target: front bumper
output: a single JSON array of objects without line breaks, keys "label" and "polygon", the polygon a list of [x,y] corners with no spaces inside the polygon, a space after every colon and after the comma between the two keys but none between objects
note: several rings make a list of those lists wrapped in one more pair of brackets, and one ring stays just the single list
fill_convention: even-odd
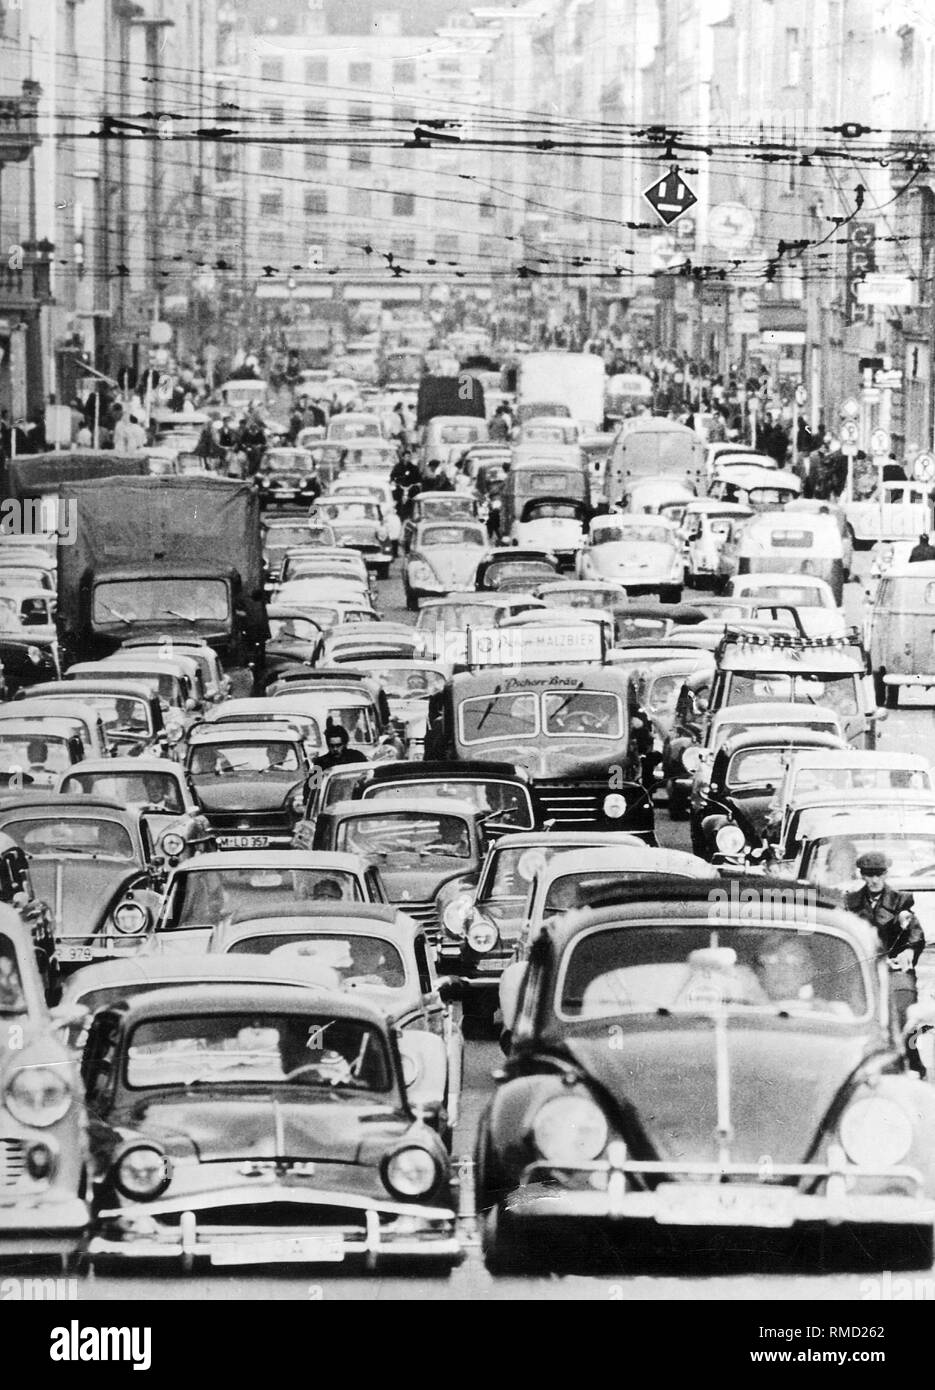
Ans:
[{"label": "front bumper", "polygon": [[25,1255],[67,1254],[76,1249],[89,1228],[90,1218],[86,1204],[76,1196],[57,1197],[49,1194],[41,1194],[33,1197],[20,1197],[12,1204],[0,1200],[0,1255],[12,1254]]},{"label": "front bumper", "polygon": [[[453,1209],[377,1200],[356,1194],[301,1188],[277,1182],[258,1187],[244,1185],[193,1193],[100,1213],[87,1253],[92,1256],[132,1260],[176,1260],[188,1265],[201,1258],[218,1267],[280,1264],[333,1265],[361,1259],[366,1269],[375,1269],[381,1262],[399,1259],[436,1260],[449,1267],[462,1261],[464,1254]],[[295,1222],[263,1224],[263,1207],[294,1207]],[[245,1223],[211,1223],[212,1210],[244,1207]],[[334,1222],[322,1221],[329,1207],[335,1209]],[[360,1217],[351,1223],[345,1215],[352,1208]]]}]

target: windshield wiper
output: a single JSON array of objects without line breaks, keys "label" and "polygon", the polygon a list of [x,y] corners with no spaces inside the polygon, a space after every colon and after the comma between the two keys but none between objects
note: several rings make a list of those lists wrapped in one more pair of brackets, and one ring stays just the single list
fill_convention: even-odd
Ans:
[{"label": "windshield wiper", "polygon": [[183,621],[189,623],[194,623],[198,621],[197,616],[191,615],[187,615],[176,610],[166,609],[162,610],[166,616],[170,616],[178,618]]},{"label": "windshield wiper", "polygon": [[131,618],[120,612],[107,603],[102,604],[106,611],[110,613],[120,621],[129,626],[131,622]]}]

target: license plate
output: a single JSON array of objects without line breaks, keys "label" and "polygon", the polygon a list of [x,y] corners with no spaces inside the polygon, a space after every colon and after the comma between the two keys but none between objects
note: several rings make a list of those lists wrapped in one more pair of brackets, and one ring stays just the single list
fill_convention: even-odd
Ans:
[{"label": "license plate", "polygon": [[236,835],[232,836],[217,836],[217,843],[220,848],[267,848],[269,841],[269,837],[256,835]]},{"label": "license plate", "polygon": [[476,970],[480,972],[501,972],[503,968],[503,962],[499,960],[479,960],[476,964]]},{"label": "license plate", "polygon": [[344,1244],[342,1236],[332,1237],[298,1237],[250,1242],[235,1242],[211,1251],[210,1262],[213,1266],[278,1263],[341,1263],[344,1258]]},{"label": "license plate", "polygon": [[709,1184],[666,1184],[657,1189],[656,1222],[667,1225],[724,1226],[787,1228],[793,1224],[796,1191],[777,1187],[769,1188],[737,1184],[708,1185]]},{"label": "license plate", "polygon": [[91,947],[87,946],[59,944],[56,948],[56,957],[61,962],[89,962],[93,959]]}]

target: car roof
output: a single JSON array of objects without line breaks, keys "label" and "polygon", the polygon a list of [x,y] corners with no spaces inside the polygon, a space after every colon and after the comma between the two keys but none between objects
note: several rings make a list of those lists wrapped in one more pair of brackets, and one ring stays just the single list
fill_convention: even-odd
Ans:
[{"label": "car roof", "polygon": [[75,680],[48,682],[30,689],[41,693],[29,698],[68,698],[73,700],[75,695],[104,693],[113,695],[118,698],[138,698],[148,703],[155,698],[149,686],[142,683],[135,684],[129,681],[119,681],[103,673],[99,679],[89,674]]},{"label": "car roof", "polygon": [[[263,919],[291,919],[304,917],[314,924],[328,920],[343,920],[383,924],[395,927],[404,913],[395,906],[337,901],[298,900],[292,897],[272,898],[267,902],[237,910],[232,914],[231,923],[236,924]],[[406,920],[418,926],[412,918]]]},{"label": "car roof", "polygon": [[83,794],[50,794],[46,796],[38,795],[23,799],[5,800],[0,804],[0,816],[5,817],[11,812],[34,813],[38,815],[55,815],[67,811],[86,811],[90,813],[112,812],[129,820],[135,821],[135,817],[123,802],[112,799]]},{"label": "car roof", "polygon": [[902,579],[907,578],[930,579],[935,578],[935,561],[917,561],[917,562],[895,565],[889,569],[883,577],[887,579],[898,578]]},{"label": "car roof", "polygon": [[872,808],[862,805],[853,808],[845,804],[828,808],[826,822],[820,830],[815,825],[809,835],[814,836],[834,830],[849,834],[872,834],[884,840],[888,834],[899,835],[907,831],[935,833],[935,802],[925,797],[924,792],[919,804],[914,806],[915,797],[907,804],[888,802],[887,807],[888,812],[886,824],[881,823],[879,807]]},{"label": "car roof", "polygon": [[228,1013],[255,1013],[263,1011],[306,1012],[324,1007],[326,1012],[367,1023],[385,1032],[384,1016],[375,1008],[333,991],[328,992],[324,1001],[314,996],[307,986],[297,985],[255,984],[214,982],[206,985],[193,985],[162,989],[133,996],[121,1009],[128,1024],[140,1018],[170,1018],[188,1015],[222,1015]]},{"label": "car roof", "polygon": [[647,846],[644,842],[639,844],[575,849],[548,860],[539,877],[546,878],[616,870],[623,872],[671,874],[718,880],[722,877],[716,866],[688,852],[676,849]]},{"label": "car roof", "polygon": [[565,845],[574,848],[627,847],[646,848],[645,840],[628,832],[606,831],[568,831],[559,829],[547,830],[538,829],[518,832],[510,832],[498,837],[494,849],[498,851],[534,847],[550,848]]},{"label": "car roof", "polygon": [[124,756],[117,757],[86,759],[63,770],[62,776],[67,777],[73,774],[94,773],[171,773],[180,781],[184,783],[185,779],[184,769],[180,763],[172,759]]},{"label": "car roof", "polygon": [[216,870],[220,868],[246,870],[277,869],[305,869],[309,871],[342,870],[359,873],[371,866],[371,861],[361,854],[344,851],[298,850],[285,848],[273,850],[238,850],[234,856],[230,851],[210,851],[199,854],[175,867],[173,874]]},{"label": "car roof", "polygon": [[261,743],[277,742],[290,743],[304,743],[304,734],[297,728],[289,728],[287,718],[282,720],[268,721],[261,724],[238,723],[234,721],[200,725],[190,730],[188,740],[189,745],[225,742],[234,739],[241,742],[248,739]]},{"label": "car roof", "polygon": [[801,757],[796,754],[795,767],[822,769],[843,767],[922,771],[932,772],[931,760],[924,755],[881,749],[869,750],[850,747],[840,750],[803,750]]},{"label": "car roof", "polygon": [[759,724],[782,723],[788,725],[808,722],[818,715],[839,722],[839,716],[831,707],[775,701],[771,702],[748,703],[723,706],[712,714],[712,724],[735,722],[743,724]]},{"label": "car roof", "polygon": [[393,815],[403,815],[414,812],[458,815],[471,820],[478,818],[478,812],[473,802],[457,798],[420,796],[413,796],[412,798],[370,801],[359,799],[337,801],[324,808],[320,814],[335,817],[371,817]]},{"label": "car roof", "polygon": [[803,741],[816,746],[831,747],[840,746],[843,741],[836,735],[794,725],[781,725],[769,724],[755,730],[751,729],[734,735],[724,741],[718,750],[720,756],[728,758],[737,752],[752,748],[758,748],[767,745],[799,744]]},{"label": "car roof", "polygon": [[[169,980],[192,984],[223,982],[237,983],[242,979],[254,980],[258,983],[275,983],[300,986],[302,982],[301,971],[290,971],[288,967],[274,962],[267,956],[249,954],[193,953],[149,955],[134,954],[126,958],[101,961],[84,966],[66,980],[63,992],[63,1002],[78,1001],[92,991],[109,987],[122,987],[143,993],[149,984]],[[308,988],[322,988],[309,979]]]},{"label": "car roof", "polygon": [[426,761],[400,761],[372,764],[368,774],[370,784],[388,781],[429,779],[446,781],[506,778],[527,784],[525,776],[515,765],[507,762],[476,760],[426,762]]}]

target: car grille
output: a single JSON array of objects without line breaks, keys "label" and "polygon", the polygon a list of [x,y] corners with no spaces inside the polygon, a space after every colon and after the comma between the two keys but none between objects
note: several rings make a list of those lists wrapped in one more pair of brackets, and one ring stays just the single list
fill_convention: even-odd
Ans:
[{"label": "car grille", "polygon": [[399,901],[394,904],[399,910],[412,917],[425,927],[429,934],[440,932],[437,907],[434,901],[419,902]]},{"label": "car grille", "polygon": [[25,1175],[25,1154],[26,1146],[24,1141],[15,1139],[0,1139],[0,1190],[14,1188],[19,1185]]},{"label": "car grille", "polygon": [[[257,1202],[254,1206],[220,1206],[208,1209],[198,1221],[203,1235],[229,1233],[233,1238],[252,1233],[261,1233],[271,1228],[281,1228],[285,1230],[325,1228],[334,1231],[339,1228],[349,1235],[366,1230],[366,1216],[364,1210],[324,1204],[320,1207],[303,1204]],[[160,1214],[158,1219],[159,1225],[170,1228],[179,1227],[181,1212]]]},{"label": "car grille", "polygon": [[207,813],[207,818],[213,830],[226,834],[237,833],[247,834],[264,833],[285,834],[291,836],[293,832],[293,823],[289,815],[281,810],[269,812],[215,812]]},{"label": "car grille", "polygon": [[562,826],[580,826],[589,828],[602,819],[601,813],[603,801],[608,792],[606,787],[594,788],[572,783],[548,782],[535,782],[535,790],[543,809],[546,819],[555,821]]}]

